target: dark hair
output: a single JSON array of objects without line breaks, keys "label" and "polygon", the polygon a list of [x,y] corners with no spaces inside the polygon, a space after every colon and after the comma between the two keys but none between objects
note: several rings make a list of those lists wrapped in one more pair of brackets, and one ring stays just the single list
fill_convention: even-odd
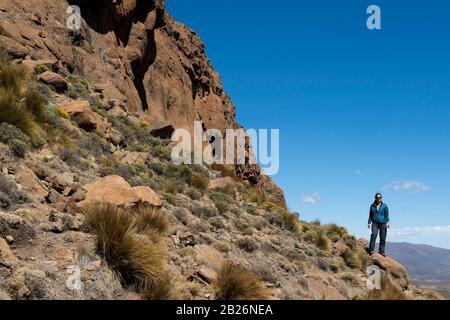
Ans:
[{"label": "dark hair", "polygon": [[381,196],[382,198],[382,194],[378,192],[378,193],[375,194],[375,198],[374,203],[375,203],[378,196]]}]

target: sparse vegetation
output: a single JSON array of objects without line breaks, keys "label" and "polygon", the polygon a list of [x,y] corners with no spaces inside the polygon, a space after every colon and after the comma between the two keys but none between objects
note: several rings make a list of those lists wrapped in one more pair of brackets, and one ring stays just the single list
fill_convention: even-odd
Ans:
[{"label": "sparse vegetation", "polygon": [[246,236],[239,239],[238,239],[236,243],[238,247],[247,252],[252,252],[260,248],[258,244],[252,237]]},{"label": "sparse vegetation", "polygon": [[134,224],[138,233],[145,234],[153,238],[157,235],[159,237],[163,236],[167,231],[170,225],[169,221],[167,217],[164,213],[157,209],[152,207],[145,206],[141,206],[133,211],[135,218]]},{"label": "sparse vegetation", "polygon": [[[97,249],[108,263],[110,267],[118,273],[123,283],[128,286],[134,288],[146,298],[161,298],[168,297],[170,282],[166,281],[166,255],[160,244],[152,242],[167,226],[166,222],[159,214],[142,209],[133,214],[110,204],[93,204],[83,210],[89,227],[96,236]],[[138,231],[143,231],[146,235],[140,235]]]},{"label": "sparse vegetation", "polygon": [[16,203],[24,203],[30,201],[26,194],[20,191],[18,187],[11,177],[3,173],[0,173],[0,208],[4,208]]},{"label": "sparse vegetation", "polygon": [[242,266],[231,263],[233,262],[226,261],[222,266],[214,283],[215,297],[218,300],[265,300],[270,297],[269,292],[255,274],[252,273]]},{"label": "sparse vegetation", "polygon": [[203,177],[197,174],[192,174],[187,180],[187,181],[189,185],[194,187],[203,192],[208,188],[209,183],[209,179],[205,177]]}]

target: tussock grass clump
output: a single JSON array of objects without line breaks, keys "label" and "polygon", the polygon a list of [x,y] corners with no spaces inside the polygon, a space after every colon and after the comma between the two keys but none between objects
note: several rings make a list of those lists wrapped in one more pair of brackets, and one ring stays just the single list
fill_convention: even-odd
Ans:
[{"label": "tussock grass clump", "polygon": [[327,235],[322,232],[318,232],[320,233],[317,233],[317,236],[315,240],[315,245],[320,249],[327,252],[331,250],[331,243]]},{"label": "tussock grass clump", "polygon": [[216,300],[265,300],[270,298],[270,295],[267,289],[257,276],[242,266],[234,264],[227,260],[222,266],[214,283],[215,297]]},{"label": "tussock grass clump", "polygon": [[42,95],[36,91],[32,90],[27,90],[24,95],[24,101],[26,108],[27,106],[28,111],[32,113],[35,119],[39,122],[46,122],[47,120],[47,113],[45,109],[46,104],[47,102],[43,95]]},{"label": "tussock grass clump", "polygon": [[154,237],[155,234],[159,236],[163,236],[168,230],[170,226],[170,223],[166,215],[166,214],[155,208],[143,206],[141,206],[134,210],[135,219],[134,224],[138,233],[145,234],[149,236]]},{"label": "tussock grass clump", "polygon": [[329,239],[330,239],[334,242],[335,242],[343,238],[348,232],[346,229],[346,228],[339,226],[335,224],[329,224],[322,226],[322,228],[327,235]]},{"label": "tussock grass clump", "polygon": [[21,65],[8,62],[3,59],[0,59],[0,88],[7,89],[12,93],[16,95],[20,95],[24,82],[27,78],[28,74],[26,68]]},{"label": "tussock grass clump", "polygon": [[31,112],[30,112],[19,102],[18,97],[12,90],[7,90],[0,87],[0,122],[8,123],[16,127],[33,139],[37,138],[37,131],[38,127]]},{"label": "tussock grass clump", "polygon": [[356,252],[351,249],[347,247],[342,253],[341,255],[342,257],[345,261],[348,266],[353,269],[361,269],[362,267],[361,261],[360,260]]},{"label": "tussock grass clump", "polygon": [[46,104],[46,100],[41,94],[34,90],[29,89],[25,90],[25,82],[28,78],[28,72],[24,66],[5,61],[4,59],[0,58],[0,122],[4,122],[13,125],[29,136],[34,143],[41,143],[41,132],[38,123],[43,123],[47,121],[47,116],[45,108]]},{"label": "tussock grass clump", "polygon": [[280,209],[282,210],[277,210],[277,211],[270,214],[268,219],[269,223],[277,226],[285,230],[291,231],[291,232],[295,233],[299,232],[300,228],[299,223],[300,225],[299,217],[298,213],[292,212],[292,213],[284,209]]},{"label": "tussock grass clump", "polygon": [[372,290],[365,296],[358,298],[360,300],[407,300],[407,298],[403,292],[396,286],[392,282],[386,275],[382,275],[381,282],[381,289],[376,289]]},{"label": "tussock grass clump", "polygon": [[[158,214],[141,208],[134,212],[129,212],[110,204],[97,204],[86,207],[83,211],[86,217],[87,224],[96,236],[96,243],[97,249],[107,262],[110,267],[119,274],[123,284],[135,289],[147,298],[154,298],[167,297],[166,293],[170,282],[165,278],[166,270],[166,254],[160,244],[154,242],[157,236],[167,228],[166,222]],[[138,232],[145,231],[145,235]]]}]

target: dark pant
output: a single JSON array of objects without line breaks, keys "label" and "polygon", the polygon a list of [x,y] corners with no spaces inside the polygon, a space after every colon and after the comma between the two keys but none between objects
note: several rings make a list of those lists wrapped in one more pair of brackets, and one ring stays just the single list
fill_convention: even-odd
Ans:
[{"label": "dark pant", "polygon": [[372,223],[372,232],[370,244],[369,251],[372,252],[375,250],[376,238],[377,240],[378,233],[380,233],[380,241],[379,252],[384,254],[385,252],[386,241],[387,233],[387,224],[384,224]]}]

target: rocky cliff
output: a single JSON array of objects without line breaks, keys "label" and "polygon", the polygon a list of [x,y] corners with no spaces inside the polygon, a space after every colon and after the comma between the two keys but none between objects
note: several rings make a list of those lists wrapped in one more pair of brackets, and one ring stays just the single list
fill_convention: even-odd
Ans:
[{"label": "rocky cliff", "polygon": [[[2,12],[2,26],[11,36],[8,40],[13,54],[18,58],[27,58],[27,63],[36,65],[45,61],[55,61],[57,68],[68,73],[84,77],[89,80],[106,103],[116,105],[128,112],[153,122],[162,120],[169,121],[173,127],[193,130],[194,121],[203,121],[203,129],[216,128],[223,131],[240,127],[235,118],[235,110],[230,98],[223,89],[219,75],[214,70],[205,54],[205,47],[198,35],[187,27],[173,20],[164,9],[164,1],[142,1],[134,0],[114,1],[104,0],[88,1],[76,0],[68,2],[53,0],[49,1],[9,1],[3,1],[0,8]],[[264,176],[258,166],[248,165],[239,168],[239,174],[256,184],[276,202],[284,202],[283,192],[272,181],[270,177]],[[81,30],[70,30],[67,26],[68,19],[73,19],[73,13],[67,13],[68,4],[80,6],[82,19]]]},{"label": "rocky cliff", "polygon": [[[205,128],[238,128],[233,105],[205,54],[205,46],[193,31],[172,19],[165,11],[163,2],[148,0],[97,1],[31,0],[1,0],[0,8],[0,299],[344,299],[365,298],[438,299],[437,293],[416,289],[410,282],[406,270],[395,260],[378,256],[368,257],[364,250],[364,241],[358,241],[342,227],[300,221],[298,215],[286,209],[283,193],[257,166],[246,165],[233,168],[220,165],[175,165],[170,160],[170,134],[176,127],[192,129],[193,120],[201,120]],[[382,295],[367,290],[365,268],[372,262],[380,266],[385,280]],[[67,19],[73,23],[73,12],[67,10],[70,3],[81,7],[81,30],[67,28]]]}]

